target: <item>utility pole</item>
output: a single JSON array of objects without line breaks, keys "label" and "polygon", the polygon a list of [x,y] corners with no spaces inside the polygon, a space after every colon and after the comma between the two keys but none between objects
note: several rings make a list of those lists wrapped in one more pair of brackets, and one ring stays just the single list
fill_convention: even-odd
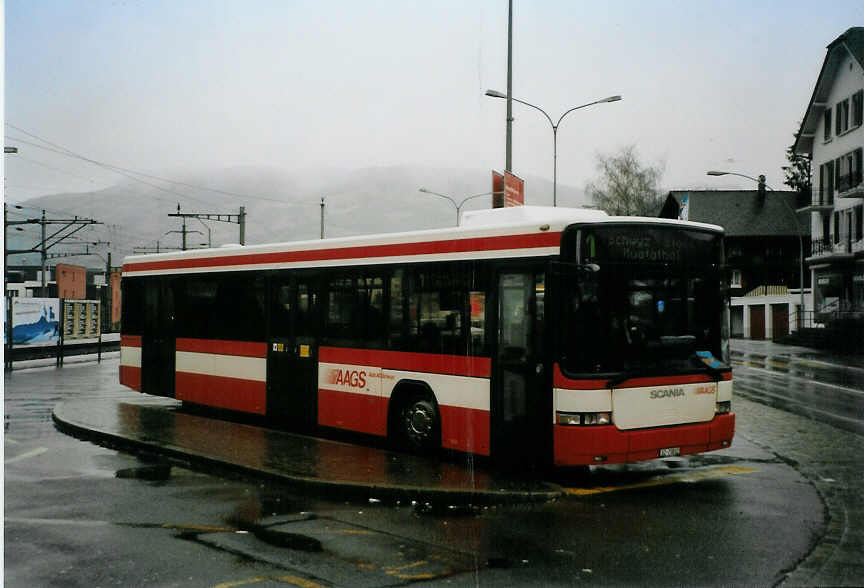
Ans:
[{"label": "utility pole", "polygon": [[325,198],[321,196],[320,209],[320,239],[324,239],[325,234],[324,229],[325,207]]},{"label": "utility pole", "polygon": [[507,75],[507,85],[506,140],[506,160],[505,171],[512,172],[512,123],[513,119],[512,114],[512,24],[513,2],[509,0],[508,13],[508,52]]},{"label": "utility pole", "polygon": [[183,237],[182,246],[182,250],[186,250],[186,235],[187,233],[186,224],[186,218],[194,218],[202,221],[207,220],[232,223],[239,225],[239,240],[241,245],[245,245],[246,212],[245,206],[241,206],[238,214],[200,213],[181,213],[179,203],[177,206],[177,213],[168,214],[169,217],[179,217],[183,219],[182,231]]},{"label": "utility pole", "polygon": [[[41,281],[40,296],[47,297],[47,270],[48,250],[62,242],[87,226],[102,223],[92,219],[75,217],[71,219],[50,219],[46,217],[46,212],[43,208],[40,218],[29,219],[21,221],[12,221],[4,220],[4,229],[11,225],[40,224],[41,228],[41,242],[37,245],[30,249],[6,249],[6,255],[39,252],[41,257]],[[46,236],[46,226],[55,224],[64,225],[50,236]]]}]

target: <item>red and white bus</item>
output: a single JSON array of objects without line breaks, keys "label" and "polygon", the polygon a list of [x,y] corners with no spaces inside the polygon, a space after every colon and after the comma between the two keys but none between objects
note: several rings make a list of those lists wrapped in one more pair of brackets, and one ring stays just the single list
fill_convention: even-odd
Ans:
[{"label": "red and white bus", "polygon": [[120,382],[136,390],[193,404],[263,415],[279,425],[302,430],[332,428],[391,438],[397,447],[420,449],[442,448],[491,457],[498,462],[574,466],[627,462],[716,450],[730,445],[734,429],[722,228],[712,225],[655,218],[611,217],[597,210],[515,207],[466,213],[463,225],[457,228],[253,246],[239,246],[129,257],[124,261]]}]

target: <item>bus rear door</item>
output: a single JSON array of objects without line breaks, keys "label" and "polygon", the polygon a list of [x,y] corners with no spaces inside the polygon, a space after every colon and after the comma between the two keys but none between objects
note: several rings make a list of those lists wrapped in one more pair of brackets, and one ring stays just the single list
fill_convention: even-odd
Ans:
[{"label": "bus rear door", "polygon": [[141,388],[143,393],[169,397],[175,397],[175,374],[176,352],[175,315],[174,299],[172,286],[166,279],[148,279],[143,288],[143,325],[141,359]]},{"label": "bus rear door", "polygon": [[539,270],[514,271],[506,270],[498,274],[498,293],[497,358],[494,369],[491,409],[492,453],[494,461],[499,465],[518,467],[544,463],[549,460],[551,441],[551,398],[547,381],[547,369],[543,362],[542,338],[544,325],[545,274]]},{"label": "bus rear door", "polygon": [[274,280],[271,296],[271,316],[267,358],[267,414],[277,422],[295,429],[306,430],[314,428],[317,422],[317,371],[318,359],[317,298],[314,279],[287,277]]}]

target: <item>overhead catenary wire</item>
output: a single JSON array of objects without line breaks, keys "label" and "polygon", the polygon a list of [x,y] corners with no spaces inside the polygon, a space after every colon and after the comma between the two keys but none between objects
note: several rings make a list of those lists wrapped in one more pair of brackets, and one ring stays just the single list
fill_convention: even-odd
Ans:
[{"label": "overhead catenary wire", "polygon": [[[182,181],[163,177],[103,162],[87,157],[23,129],[6,121],[6,126],[53,147],[53,149],[24,140],[10,137],[16,141],[81,160],[125,176],[137,181],[153,186],[136,177],[132,177],[130,174],[194,189],[207,191],[224,195],[254,200],[259,200],[291,205],[293,202],[278,198],[240,193],[204,186],[197,185]],[[175,192],[169,192],[178,195],[181,195]],[[212,205],[208,202],[200,202]]]}]

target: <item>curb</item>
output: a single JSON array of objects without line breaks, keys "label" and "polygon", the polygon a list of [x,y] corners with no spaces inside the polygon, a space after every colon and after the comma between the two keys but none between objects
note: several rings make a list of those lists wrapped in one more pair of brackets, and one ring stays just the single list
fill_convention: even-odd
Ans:
[{"label": "curb", "polygon": [[209,474],[214,470],[283,483],[304,492],[315,492],[326,491],[329,496],[353,500],[414,501],[422,503],[445,503],[449,505],[491,505],[548,502],[565,496],[563,488],[553,483],[543,483],[544,489],[532,490],[488,490],[439,488],[427,486],[368,483],[340,480],[330,480],[293,474],[264,467],[253,467],[239,463],[226,461],[180,447],[161,443],[155,439],[144,440],[123,436],[115,432],[103,430],[75,422],[63,413],[63,403],[52,410],[52,418],[58,430],[71,436],[113,449],[129,451],[133,453],[152,453],[166,458],[183,466],[206,466]]}]

